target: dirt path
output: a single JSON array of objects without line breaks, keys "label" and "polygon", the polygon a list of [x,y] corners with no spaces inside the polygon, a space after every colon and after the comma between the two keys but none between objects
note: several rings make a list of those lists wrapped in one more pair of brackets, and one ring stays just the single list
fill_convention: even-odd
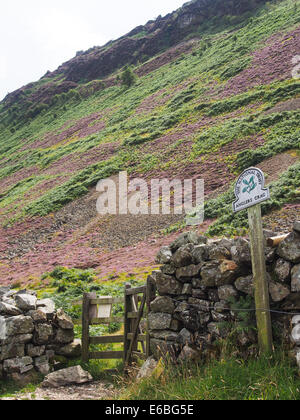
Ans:
[{"label": "dirt path", "polygon": [[91,383],[82,385],[75,385],[66,387],[62,387],[54,389],[50,389],[38,388],[32,392],[19,392],[12,396],[1,398],[0,399],[4,401],[12,400],[43,400],[41,401],[50,400],[98,400],[105,399],[103,400],[113,399],[116,395],[117,391],[110,382],[102,381],[96,381]]}]

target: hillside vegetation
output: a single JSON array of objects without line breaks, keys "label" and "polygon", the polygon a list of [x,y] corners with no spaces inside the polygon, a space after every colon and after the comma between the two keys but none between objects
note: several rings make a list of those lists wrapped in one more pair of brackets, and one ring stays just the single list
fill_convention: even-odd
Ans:
[{"label": "hillside vegetation", "polygon": [[[185,227],[179,217],[156,218],[112,217],[103,219],[97,216],[95,186],[98,181],[126,169],[131,177],[156,178],[204,178],[206,197],[206,226],[210,235],[244,233],[248,227],[245,212],[234,216],[231,209],[233,194],[232,182],[243,169],[255,165],[264,169],[271,188],[271,200],[263,206],[264,213],[279,209],[291,208],[294,215],[299,213],[300,162],[299,149],[300,80],[291,73],[296,68],[291,59],[300,54],[300,2],[289,0],[268,2],[235,0],[228,2],[196,0],[166,17],[152,21],[104,47],[95,47],[86,52],[79,52],[75,58],[39,80],[8,95],[0,104],[0,282],[37,281],[43,272],[52,270],[58,265],[80,268],[95,268],[101,278],[112,272],[141,270],[153,263],[153,257],[159,245],[170,240],[161,234]],[[124,66],[130,65],[135,76],[128,84],[122,83]],[[150,247],[146,245],[154,233],[157,237]]]}]

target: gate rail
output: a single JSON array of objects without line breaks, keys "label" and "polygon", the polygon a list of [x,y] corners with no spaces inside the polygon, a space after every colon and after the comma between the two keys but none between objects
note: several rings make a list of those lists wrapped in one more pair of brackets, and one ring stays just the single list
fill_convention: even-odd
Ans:
[{"label": "gate rail", "polygon": [[[83,297],[82,306],[82,362],[87,362],[91,359],[123,359],[125,368],[131,365],[136,358],[146,359],[151,355],[150,346],[150,339],[147,316],[150,309],[150,304],[156,295],[156,288],[152,280],[148,279],[146,285],[139,287],[132,288],[128,282],[125,286],[124,298],[97,297],[96,293],[85,293]],[[90,337],[89,326],[94,325],[110,324],[111,323],[124,323],[124,335],[108,336]],[[98,305],[113,305],[115,304],[124,304],[124,317],[99,317],[98,312]],[[110,344],[112,343],[123,343],[123,351],[89,351],[90,344]],[[142,319],[146,317],[144,328],[141,324]]]}]

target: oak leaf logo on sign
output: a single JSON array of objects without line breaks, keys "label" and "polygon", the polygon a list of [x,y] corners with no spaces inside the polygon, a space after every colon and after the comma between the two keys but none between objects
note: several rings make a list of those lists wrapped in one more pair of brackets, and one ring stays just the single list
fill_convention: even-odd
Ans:
[{"label": "oak leaf logo on sign", "polygon": [[252,190],[254,190],[255,189],[257,185],[254,180],[254,176],[252,176],[249,181],[249,183],[245,178],[243,181],[244,184],[248,186],[247,187],[243,189],[243,193],[248,192],[250,194]]}]

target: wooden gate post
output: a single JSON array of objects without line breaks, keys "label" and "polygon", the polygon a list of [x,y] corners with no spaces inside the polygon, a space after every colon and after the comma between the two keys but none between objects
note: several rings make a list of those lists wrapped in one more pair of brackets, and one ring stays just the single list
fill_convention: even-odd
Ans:
[{"label": "wooden gate post", "polygon": [[258,333],[258,341],[261,352],[271,352],[273,348],[272,333],[269,299],[269,291],[265,259],[264,235],[263,234],[261,214],[261,205],[258,204],[248,209],[249,225],[249,232],[251,247],[252,265],[253,277],[255,292],[256,314]]},{"label": "wooden gate post", "polygon": [[84,293],[83,297],[82,310],[82,361],[83,363],[87,363],[89,359],[89,311],[90,297],[88,293]]},{"label": "wooden gate post", "polygon": [[[145,347],[143,343],[142,347],[142,352],[138,351],[138,343],[141,342],[147,341],[147,335],[142,333],[140,324],[143,317],[147,299],[147,285],[132,288],[130,284],[126,283],[124,291],[124,307],[124,358],[124,366],[125,372],[132,363],[133,358],[145,358],[147,355],[147,351],[145,354]],[[142,298],[138,297],[139,294],[143,294]],[[140,306],[137,305],[141,302]]]},{"label": "wooden gate post", "polygon": [[136,321],[131,323],[132,329],[131,334],[132,332],[132,339],[131,339],[129,347],[125,361],[125,366],[129,365],[131,363],[132,355],[136,346],[138,338],[138,332],[139,324],[143,316],[145,304],[146,304],[146,293],[144,293],[140,307],[138,311]]},{"label": "wooden gate post", "polygon": [[90,343],[89,330],[90,321],[93,317],[97,316],[97,306],[91,306],[90,304],[91,300],[96,298],[96,293],[84,293],[83,297],[82,312],[82,362],[86,364],[89,360],[89,347]]},{"label": "wooden gate post", "polygon": [[124,355],[123,359],[124,363],[124,367],[126,370],[126,362],[129,349],[130,345],[130,340],[128,339],[128,335],[131,331],[131,323],[129,318],[128,317],[128,313],[132,311],[132,308],[131,297],[125,292],[132,287],[130,283],[126,283],[124,293]]}]

